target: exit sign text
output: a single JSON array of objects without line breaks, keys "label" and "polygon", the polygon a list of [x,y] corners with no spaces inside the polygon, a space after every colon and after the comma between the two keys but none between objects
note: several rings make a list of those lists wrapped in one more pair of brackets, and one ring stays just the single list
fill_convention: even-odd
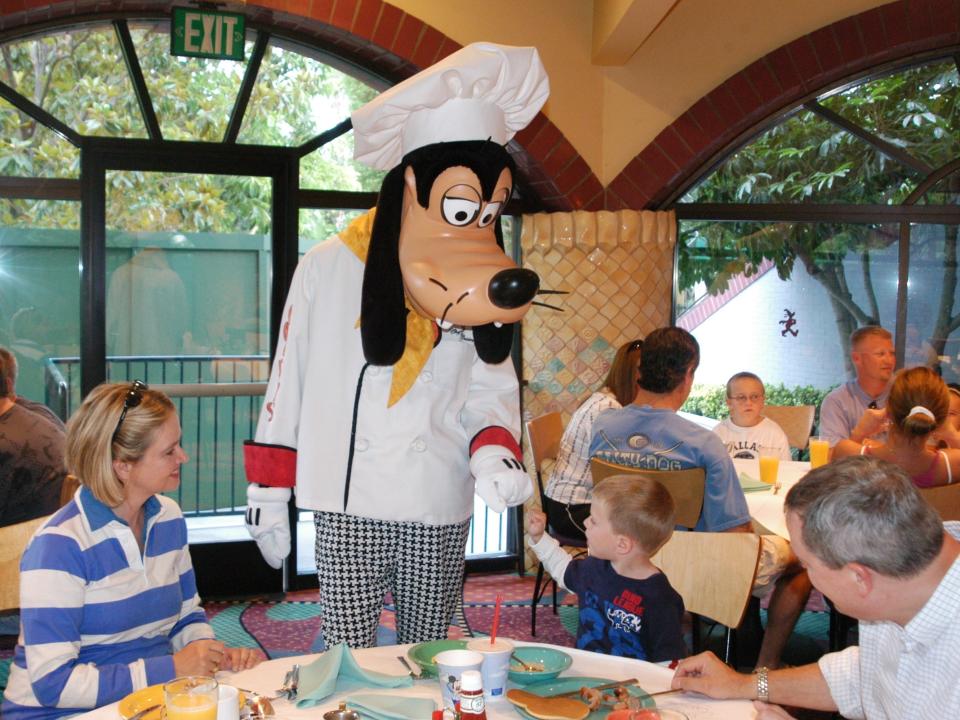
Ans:
[{"label": "exit sign text", "polygon": [[172,11],[171,28],[171,54],[179,56],[237,60],[244,60],[245,17],[240,14],[219,12],[179,7],[174,7]]}]

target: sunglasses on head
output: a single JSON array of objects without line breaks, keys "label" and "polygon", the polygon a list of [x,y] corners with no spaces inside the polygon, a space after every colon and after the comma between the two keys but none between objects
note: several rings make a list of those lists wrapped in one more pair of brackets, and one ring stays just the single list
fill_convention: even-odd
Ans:
[{"label": "sunglasses on head", "polygon": [[131,386],[125,396],[122,410],[111,438],[111,442],[115,441],[124,420],[129,409],[137,407],[142,402],[143,391],[150,389],[147,384],[138,380],[133,380]]}]

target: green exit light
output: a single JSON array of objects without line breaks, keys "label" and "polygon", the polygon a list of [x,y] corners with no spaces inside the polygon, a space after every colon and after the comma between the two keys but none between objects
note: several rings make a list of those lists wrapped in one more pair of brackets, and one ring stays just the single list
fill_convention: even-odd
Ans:
[{"label": "green exit light", "polygon": [[174,7],[172,11],[171,26],[171,54],[178,56],[236,60],[244,60],[245,18],[242,14],[220,12],[180,7]]}]

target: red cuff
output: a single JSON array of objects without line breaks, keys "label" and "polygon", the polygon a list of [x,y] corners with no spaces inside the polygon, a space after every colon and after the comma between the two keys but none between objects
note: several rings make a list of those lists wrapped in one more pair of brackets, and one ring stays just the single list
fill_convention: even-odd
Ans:
[{"label": "red cuff", "polygon": [[518,462],[522,462],[522,453],[519,445],[512,434],[506,429],[501,426],[489,426],[478,432],[473,438],[470,443],[469,452],[471,456],[480,448],[485,446],[492,445],[502,446],[513,454]]},{"label": "red cuff", "polygon": [[285,446],[265,444],[247,440],[244,444],[243,452],[245,469],[248,482],[271,487],[279,487],[294,488],[296,481],[296,466],[297,450]]}]

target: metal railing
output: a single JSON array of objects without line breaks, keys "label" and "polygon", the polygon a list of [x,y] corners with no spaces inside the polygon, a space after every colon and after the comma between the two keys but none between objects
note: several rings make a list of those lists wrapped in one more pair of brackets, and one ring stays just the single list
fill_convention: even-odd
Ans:
[{"label": "metal railing", "polygon": [[[186,517],[242,515],[246,501],[246,485],[242,449],[244,439],[253,439],[269,372],[269,358],[264,355],[222,356],[198,356],[108,356],[108,377],[112,382],[140,379],[170,396],[177,408],[183,433],[181,444],[191,459],[182,469],[180,487],[171,495],[180,505]],[[47,360],[45,382],[47,404],[65,421],[81,403],[79,361],[78,357],[58,357]],[[495,514],[477,500],[466,550],[468,556],[500,555],[509,551],[510,522],[507,513]]]}]

